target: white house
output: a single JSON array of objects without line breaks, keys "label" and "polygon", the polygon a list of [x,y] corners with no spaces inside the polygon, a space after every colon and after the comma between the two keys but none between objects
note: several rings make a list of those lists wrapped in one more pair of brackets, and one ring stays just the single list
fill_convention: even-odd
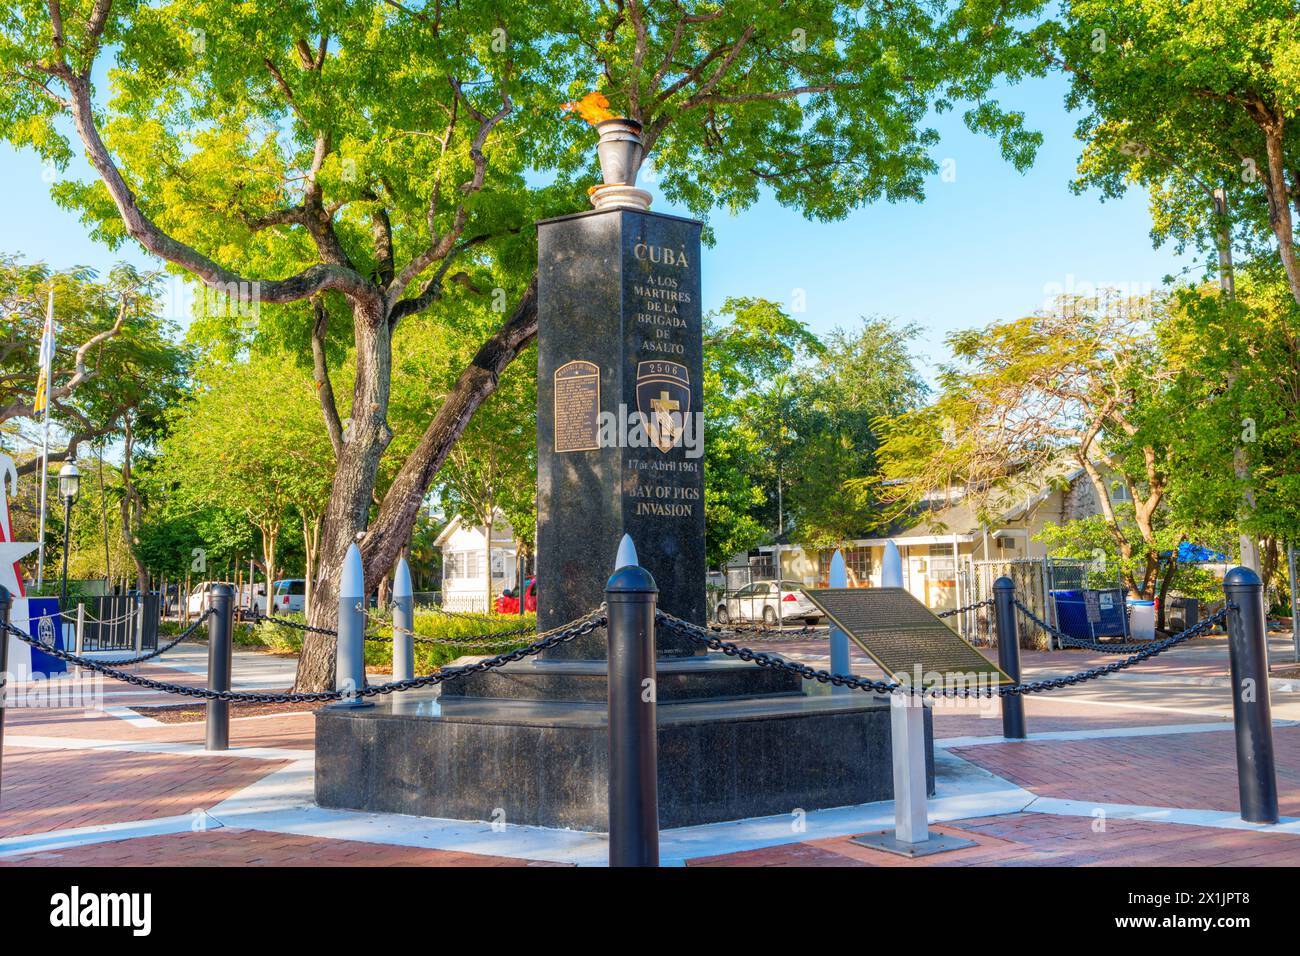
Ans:
[{"label": "white house", "polygon": [[487,546],[486,529],[481,525],[469,525],[459,517],[453,518],[433,543],[443,553],[442,606],[448,610],[482,612],[490,609],[488,594],[490,566],[491,602],[506,589],[515,587],[517,550],[511,525],[499,511],[493,523],[490,554]]}]

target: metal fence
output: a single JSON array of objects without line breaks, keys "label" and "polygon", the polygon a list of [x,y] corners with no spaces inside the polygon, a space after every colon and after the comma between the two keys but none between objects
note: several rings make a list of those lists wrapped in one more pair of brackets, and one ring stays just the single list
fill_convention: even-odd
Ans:
[{"label": "metal fence", "polygon": [[[993,583],[1001,576],[1008,576],[1015,584],[1019,599],[1038,616],[1055,627],[1059,627],[1055,604],[1049,597],[1052,591],[1064,589],[1079,589],[1087,586],[1089,562],[1081,559],[1047,557],[967,562],[959,572],[960,607],[975,604],[993,597]],[[991,610],[987,608],[978,608],[958,616],[957,627],[962,636],[973,643],[989,645],[995,642]],[[1051,648],[1050,638],[1046,631],[1022,619],[1019,632],[1021,646],[1028,649],[1047,650]]]},{"label": "metal fence", "polygon": [[144,651],[156,649],[162,605],[160,592],[132,592],[122,595],[91,596],[83,599],[84,611],[81,640],[83,651],[124,650]]}]

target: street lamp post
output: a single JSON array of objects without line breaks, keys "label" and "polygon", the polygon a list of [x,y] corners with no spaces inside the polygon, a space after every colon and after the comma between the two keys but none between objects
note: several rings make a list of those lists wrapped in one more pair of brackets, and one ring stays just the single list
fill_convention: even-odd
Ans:
[{"label": "street lamp post", "polygon": [[70,535],[70,522],[72,506],[78,495],[80,478],[79,470],[74,462],[68,461],[61,467],[58,478],[60,496],[64,499],[65,510],[61,594],[60,609],[67,607],[67,589],[68,559]]}]

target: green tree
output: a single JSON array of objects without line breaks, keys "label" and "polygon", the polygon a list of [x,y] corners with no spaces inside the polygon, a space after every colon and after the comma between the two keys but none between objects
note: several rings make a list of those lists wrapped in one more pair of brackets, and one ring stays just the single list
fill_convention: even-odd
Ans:
[{"label": "green tree", "polygon": [[730,557],[771,539],[777,530],[779,458],[789,437],[780,423],[789,417],[788,401],[789,383],[794,366],[822,350],[819,341],[803,324],[787,315],[778,304],[761,298],[729,298],[718,312],[706,318],[704,337],[704,393],[707,436],[704,459],[705,484],[706,552],[709,566],[721,568]]},{"label": "green tree", "polygon": [[[259,333],[284,342],[312,338],[313,354],[323,354],[330,325],[349,322],[354,360],[349,441],[318,363],[322,412],[338,459],[320,545],[322,598],[332,593],[345,549],[369,523],[362,547],[371,584],[384,577],[408,538],[430,484],[466,423],[537,328],[531,221],[580,207],[596,168],[591,132],[559,117],[562,102],[598,88],[621,112],[640,121],[661,193],[702,215],[715,208],[744,209],[769,188],[779,201],[816,218],[833,219],[873,199],[920,199],[937,135],[926,123],[931,111],[964,107],[968,127],[997,137],[1007,158],[1023,168],[1039,141],[989,96],[996,82],[1037,67],[1041,38],[1011,26],[1036,11],[1042,0],[938,5],[922,0],[864,6],[820,0],[774,5],[762,0],[662,5],[554,0],[510,6],[484,0],[449,4],[340,0],[318,4],[210,1],[140,5],[104,0],[16,0],[0,33],[0,132],[62,169],[73,155],[66,118],[97,175],[93,182],[59,181],[54,194],[108,243],[133,240],[177,270],[243,304],[257,303]],[[393,436],[388,416],[393,335],[407,318],[427,310],[450,317],[475,295],[474,273],[491,262],[500,268],[497,301],[514,303],[462,371],[368,520],[381,460]],[[304,647],[297,686],[318,690],[331,683],[332,644],[312,639]],[[333,601],[321,601],[312,619],[328,624]],[[525,173],[538,170],[554,185],[532,186]],[[248,317],[217,308],[233,327]]]},{"label": "green tree", "polygon": [[[0,341],[0,430],[12,432],[24,425],[34,425],[42,415],[34,410],[40,344],[51,290],[54,294],[56,341],[50,396],[50,419],[57,430],[49,461],[75,460],[81,445],[111,439],[123,434],[123,417],[134,408],[164,404],[174,389],[187,356],[170,342],[175,331],[157,317],[155,310],[156,276],[143,275],[127,265],[118,266],[105,280],[83,266],[56,274],[43,263],[25,263],[14,257],[0,255],[0,310],[8,317]],[[26,458],[17,466],[20,474],[32,473],[40,466],[38,458]]]},{"label": "green tree", "polygon": [[[1187,412],[1171,386],[1182,370],[1155,350],[1149,324],[1168,310],[1164,298],[1107,296],[1094,299],[1064,298],[1049,312],[950,335],[948,341],[959,362],[941,370],[941,392],[933,404],[889,421],[881,451],[883,477],[893,481],[881,491],[905,507],[964,495],[984,520],[1023,493],[1025,476],[1038,483],[1063,479],[1059,465],[1063,459],[1082,471],[1091,487],[1118,556],[1125,585],[1133,594],[1151,596],[1159,566],[1161,512],[1181,455]],[[1115,506],[1109,489],[1112,481],[1123,482],[1132,503],[1131,514]],[[1141,545],[1135,549],[1130,523]]]},{"label": "green tree", "polygon": [[[1300,312],[1282,275],[1276,268],[1254,266],[1241,271],[1234,298],[1226,299],[1214,288],[1194,287],[1182,290],[1169,314],[1155,329],[1160,352],[1185,370],[1174,383],[1177,402],[1189,412],[1179,479],[1171,489],[1170,505],[1187,523],[1217,523],[1235,527],[1241,536],[1263,542],[1260,569],[1266,581],[1278,585],[1286,567],[1278,561],[1284,542],[1293,541],[1300,512],[1300,361]],[[1249,509],[1240,509],[1241,485],[1234,450],[1247,448],[1251,465]]]},{"label": "green tree", "polygon": [[1098,186],[1105,195],[1118,195],[1135,183],[1149,189],[1155,222],[1154,237],[1200,248],[1231,278],[1231,248],[1236,243],[1253,255],[1269,250],[1281,264],[1293,297],[1300,303],[1300,273],[1295,250],[1295,212],[1300,209],[1300,133],[1292,122],[1300,105],[1300,19],[1291,0],[1139,0],[1118,4],[1097,0],[1068,0],[1052,30],[1052,58],[1071,78],[1069,105],[1085,111],[1078,131],[1086,146],[1081,160],[1079,187]]},{"label": "green tree", "polygon": [[877,420],[901,415],[920,406],[928,390],[916,369],[909,349],[919,330],[911,325],[897,326],[884,318],[865,319],[857,330],[835,329],[828,337],[817,361],[799,375],[792,404],[792,426],[797,437],[787,457],[788,505],[795,519],[795,535],[801,543],[826,547],[870,531],[888,518],[888,509],[881,506],[872,477],[879,473]]},{"label": "green tree", "polygon": [[[174,414],[170,433],[163,443],[164,472],[193,503],[220,511],[240,513],[259,532],[262,561],[269,582],[276,579],[278,548],[286,523],[299,520],[306,529],[321,513],[332,478],[332,453],[327,436],[318,424],[318,410],[311,381],[287,355],[262,354],[244,363],[206,368],[205,378],[192,400]],[[274,428],[268,428],[260,410],[267,407],[277,410]],[[315,553],[307,543],[307,580],[311,580]]]}]

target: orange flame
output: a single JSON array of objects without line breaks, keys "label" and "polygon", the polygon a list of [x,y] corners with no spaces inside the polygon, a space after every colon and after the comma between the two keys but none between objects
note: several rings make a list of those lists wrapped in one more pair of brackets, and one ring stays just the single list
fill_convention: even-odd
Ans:
[{"label": "orange flame", "polygon": [[599,92],[594,91],[587,94],[578,101],[563,104],[562,109],[575,114],[583,120],[592,125],[605,120],[618,118],[618,115],[609,110],[609,103],[606,97]]}]

